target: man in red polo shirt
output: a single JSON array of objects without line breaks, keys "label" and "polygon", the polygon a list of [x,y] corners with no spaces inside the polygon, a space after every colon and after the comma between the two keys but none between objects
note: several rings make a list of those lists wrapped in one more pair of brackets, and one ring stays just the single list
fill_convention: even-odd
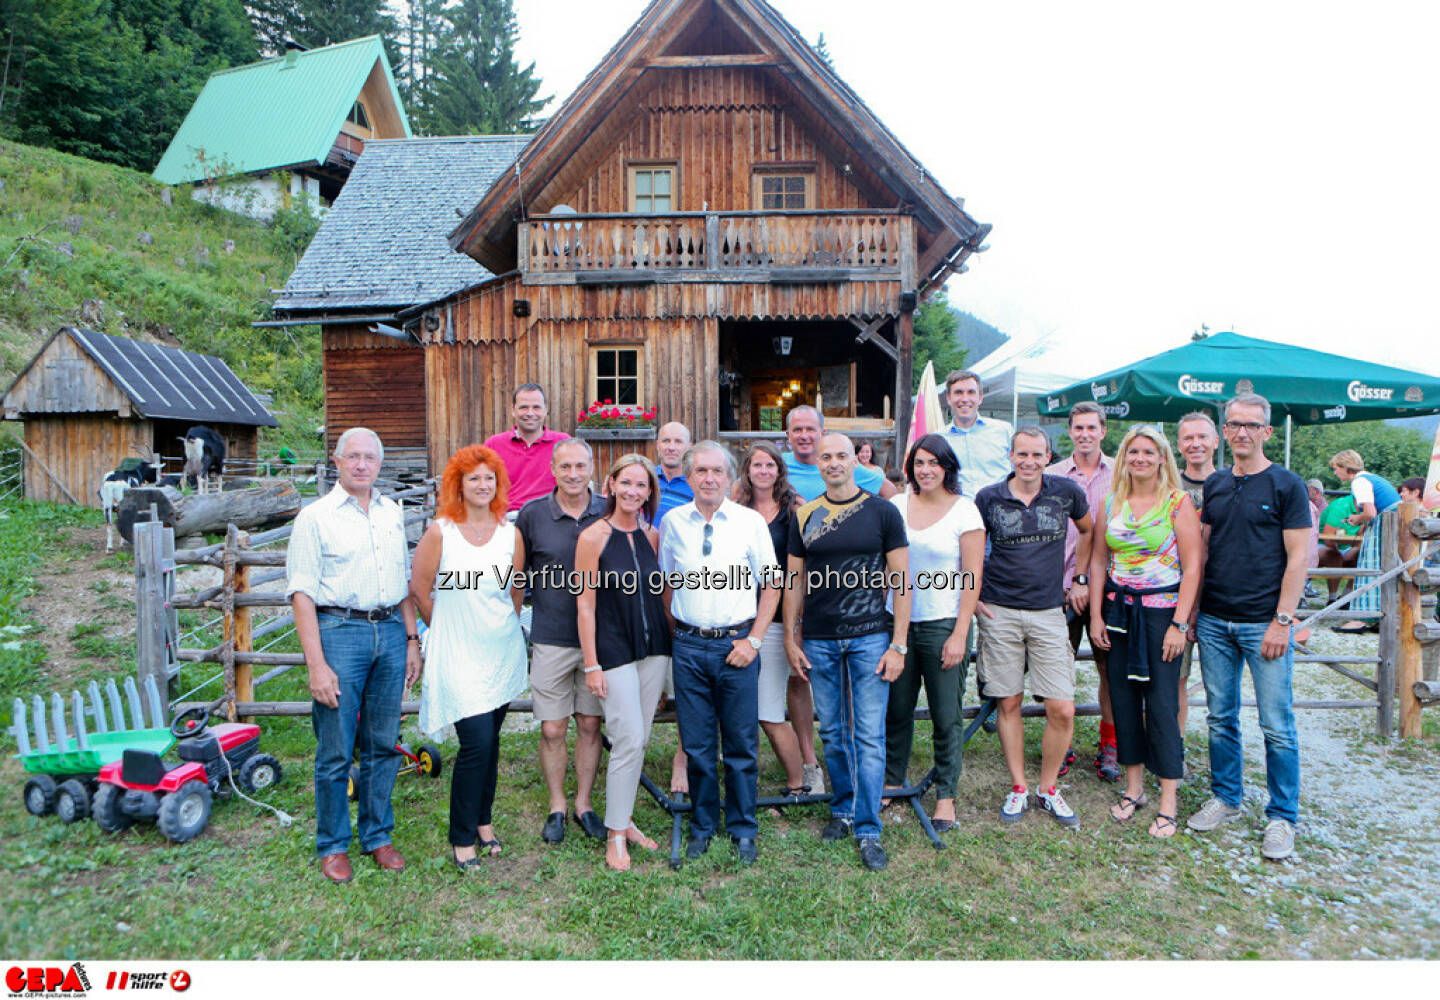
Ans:
[{"label": "man in red polo shirt", "polygon": [[512,516],[530,499],[549,495],[557,486],[551,467],[552,453],[556,442],[566,439],[570,435],[546,428],[544,422],[548,411],[544,389],[536,383],[527,383],[517,387],[512,396],[512,413],[515,423],[511,430],[493,435],[483,443],[497,452],[504,462],[510,483],[509,498],[509,511]]}]

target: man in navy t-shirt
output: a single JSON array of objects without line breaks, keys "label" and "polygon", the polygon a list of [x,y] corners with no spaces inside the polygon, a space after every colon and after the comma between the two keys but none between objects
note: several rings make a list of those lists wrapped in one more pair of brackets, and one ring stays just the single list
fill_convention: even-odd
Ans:
[{"label": "man in navy t-shirt", "polygon": [[1240,818],[1243,793],[1243,751],[1240,736],[1241,671],[1249,663],[1266,747],[1266,770],[1269,799],[1262,855],[1277,861],[1293,853],[1300,773],[1292,684],[1294,615],[1305,583],[1312,516],[1305,484],[1296,474],[1272,464],[1262,449],[1272,433],[1270,403],[1256,394],[1241,394],[1227,403],[1222,431],[1234,457],[1233,467],[1215,472],[1205,482],[1201,518],[1207,553],[1196,631],[1207,698],[1212,797],[1187,823],[1192,830],[1207,831]]}]

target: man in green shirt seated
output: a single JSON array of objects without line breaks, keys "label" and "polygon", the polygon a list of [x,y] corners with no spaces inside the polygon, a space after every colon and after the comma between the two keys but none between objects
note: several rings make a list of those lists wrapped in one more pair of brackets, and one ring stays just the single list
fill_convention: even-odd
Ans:
[{"label": "man in green shirt seated", "polygon": [[[1330,501],[1321,514],[1319,540],[1321,546],[1318,563],[1323,568],[1355,567],[1359,554],[1359,546],[1352,541],[1338,541],[1336,537],[1353,539],[1346,518],[1358,512],[1352,496],[1349,492]],[[1353,577],[1333,577],[1326,580],[1330,603],[1336,599],[1339,586],[1342,580],[1353,582]]]}]

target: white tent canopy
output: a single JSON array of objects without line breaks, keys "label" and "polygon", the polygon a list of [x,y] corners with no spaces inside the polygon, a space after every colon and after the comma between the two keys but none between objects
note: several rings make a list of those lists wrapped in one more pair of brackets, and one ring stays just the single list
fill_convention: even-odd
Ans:
[{"label": "white tent canopy", "polygon": [[1017,423],[1023,418],[1038,419],[1037,399],[1044,394],[1069,386],[1075,380],[1070,376],[1036,370],[1022,363],[1016,364],[982,375],[983,400],[980,409],[983,414]]}]

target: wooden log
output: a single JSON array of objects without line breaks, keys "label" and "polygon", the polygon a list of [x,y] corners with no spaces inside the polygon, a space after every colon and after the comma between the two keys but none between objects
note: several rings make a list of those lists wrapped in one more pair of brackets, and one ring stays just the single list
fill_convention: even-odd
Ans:
[{"label": "wooden log", "polygon": [[[1382,740],[1392,739],[1395,722],[1400,638],[1398,634],[1399,616],[1399,586],[1397,578],[1389,578],[1379,587],[1381,614],[1378,649],[1381,660],[1376,675],[1378,704],[1376,719],[1377,734]],[[1381,515],[1382,521],[1376,528],[1382,530],[1381,565],[1382,576],[1400,565],[1398,537],[1400,527],[1397,513],[1392,512]]]},{"label": "wooden log", "polygon": [[1412,634],[1417,641],[1424,644],[1440,641],[1440,622],[1432,620],[1422,620],[1414,623],[1411,630]]},{"label": "wooden log", "polygon": [[1440,517],[1429,516],[1425,517],[1414,517],[1409,520],[1409,531],[1414,537],[1424,540],[1440,538]]},{"label": "wooden log", "polygon": [[1440,701],[1440,682],[1434,681],[1417,681],[1412,686],[1412,693],[1415,698],[1424,701]]},{"label": "wooden log", "polygon": [[[251,608],[236,602],[236,598],[243,596],[249,589],[249,567],[240,565],[238,560],[239,554],[248,541],[248,536],[232,523],[227,526],[226,546],[224,559],[226,608],[222,640],[222,662],[225,667],[227,694],[230,698],[231,721],[237,721],[234,712],[234,702],[249,702],[253,700],[253,675],[250,665],[239,661],[238,654],[251,652]],[[239,721],[249,721],[240,716]]]},{"label": "wooden log", "polygon": [[[1420,738],[1422,731],[1422,707],[1413,690],[1414,685],[1421,681],[1423,653],[1421,644],[1414,633],[1414,627],[1420,620],[1420,592],[1413,582],[1401,582],[1398,591],[1398,640],[1397,675],[1400,720],[1400,734],[1402,738]],[[1404,562],[1415,556],[1420,544],[1409,528],[1420,511],[1419,504],[1407,501],[1400,506],[1396,526],[1398,530],[1397,548],[1400,561]]]},{"label": "wooden log", "polygon": [[1411,570],[1411,581],[1419,588],[1428,590],[1440,587],[1440,568],[1434,567],[1429,567],[1422,565]]},{"label": "wooden log", "polygon": [[128,542],[138,513],[154,504],[163,523],[174,528],[178,537],[223,531],[229,523],[241,528],[263,528],[292,520],[302,507],[302,501],[293,484],[287,480],[277,480],[272,485],[210,494],[183,494],[170,487],[142,487],[127,491],[120,504],[117,520],[122,535]]}]

